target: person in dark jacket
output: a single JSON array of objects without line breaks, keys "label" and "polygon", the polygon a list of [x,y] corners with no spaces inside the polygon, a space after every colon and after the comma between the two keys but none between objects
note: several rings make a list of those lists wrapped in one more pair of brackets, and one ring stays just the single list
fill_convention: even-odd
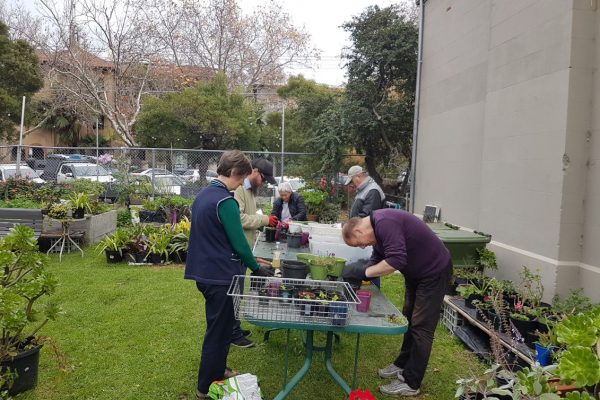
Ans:
[{"label": "person in dark jacket", "polygon": [[385,200],[385,194],[379,185],[364,171],[362,167],[355,165],[350,168],[348,172],[348,177],[346,178],[345,185],[349,185],[351,183],[355,186],[357,191],[349,216],[350,218],[355,217],[364,217],[370,215],[375,210],[383,208]]},{"label": "person in dark jacket", "polygon": [[184,278],[196,281],[196,286],[205,298],[206,327],[199,370],[196,397],[200,399],[208,399],[209,386],[213,381],[227,378],[235,374],[231,369],[227,368],[227,360],[231,339],[231,333],[235,319],[232,298],[226,294],[235,275],[245,275],[245,265],[257,276],[272,276],[272,272],[257,263],[248,244],[241,224],[239,206],[230,192],[242,184],[245,178],[252,170],[250,162],[242,152],[234,150],[223,153],[217,167],[218,177],[198,194],[192,206],[192,214],[191,229]]},{"label": "person in dark jacket", "polygon": [[343,227],[342,234],[346,244],[356,247],[373,246],[372,256],[366,265],[353,264],[346,267],[343,274],[345,279],[359,281],[387,275],[397,271],[401,272],[405,279],[405,301],[403,311],[409,322],[409,328],[406,334],[399,354],[393,363],[377,371],[380,377],[393,379],[391,383],[380,386],[380,391],[386,395],[405,396],[415,396],[419,394],[431,352],[435,329],[439,319],[444,296],[452,276],[452,264],[450,254],[444,244],[424,222],[415,216],[405,211],[393,209],[375,210],[369,217],[350,219]]},{"label": "person in dark jacket", "polygon": [[287,222],[291,220],[296,221],[306,221],[307,219],[306,209],[303,197],[299,194],[293,192],[290,182],[284,182],[278,185],[279,198],[274,202],[271,214],[275,216],[283,222]]}]

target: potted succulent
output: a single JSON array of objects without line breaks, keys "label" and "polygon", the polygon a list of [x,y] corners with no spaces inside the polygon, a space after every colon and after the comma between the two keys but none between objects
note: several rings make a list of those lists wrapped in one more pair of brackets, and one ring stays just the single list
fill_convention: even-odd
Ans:
[{"label": "potted succulent", "polygon": [[72,217],[78,219],[84,218],[86,211],[91,213],[91,205],[89,196],[86,193],[78,192],[70,195],[69,200],[72,206],[73,210]]},{"label": "potted succulent", "polygon": [[39,307],[39,300],[53,294],[58,283],[51,273],[46,270],[48,259],[46,255],[39,252],[33,229],[22,224],[10,229],[9,235],[0,240],[0,263],[2,272],[0,279],[0,323],[2,327],[0,339],[0,393],[7,390],[9,395],[14,395],[32,388],[36,384],[40,350],[42,343],[36,333],[50,320],[54,320],[60,310],[54,303],[46,302],[43,307]]},{"label": "potted succulent", "polygon": [[567,347],[558,354],[559,361],[557,371],[562,382],[573,383],[576,388],[593,387],[595,396],[599,396],[600,388],[600,305],[590,311],[572,316],[558,323],[555,328],[556,336],[558,343]]}]

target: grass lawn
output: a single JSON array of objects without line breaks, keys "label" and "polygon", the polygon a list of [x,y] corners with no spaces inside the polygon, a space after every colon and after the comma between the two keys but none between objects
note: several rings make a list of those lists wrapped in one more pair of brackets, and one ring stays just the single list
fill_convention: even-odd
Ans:
[{"label": "grass lawn", "polygon": [[[65,312],[58,320],[48,324],[41,333],[53,338],[65,356],[66,370],[58,369],[58,361],[48,345],[42,351],[38,388],[16,398],[31,400],[195,399],[194,393],[204,325],[203,300],[192,281],[183,280],[183,266],[149,267],[106,264],[104,257],[96,255],[92,248],[88,248],[84,258],[74,253],[67,255],[60,264],[54,255],[50,267],[59,280],[60,286],[55,297]],[[483,365],[439,324],[433,351],[420,399],[453,399],[456,378],[482,369]],[[252,330],[257,347],[249,349],[230,348],[229,365],[237,370],[256,374],[259,378],[265,399],[272,399],[279,390],[282,380],[285,332],[275,332],[268,343],[262,343],[262,329],[243,322],[244,327]],[[376,390],[384,381],[377,376],[376,369],[393,361],[400,348],[402,337],[362,335],[357,385],[370,389],[379,399],[384,397]],[[288,399],[345,399],[343,391],[331,380],[322,362],[322,352],[313,356],[313,368]],[[351,380],[355,335],[343,335],[341,343],[334,350],[334,366],[347,381]],[[384,292],[400,309],[403,295],[402,277],[396,274],[383,280]],[[300,334],[292,331],[293,346],[290,371],[295,372],[301,365],[303,348]],[[317,344],[323,341],[324,335],[316,334]]]}]

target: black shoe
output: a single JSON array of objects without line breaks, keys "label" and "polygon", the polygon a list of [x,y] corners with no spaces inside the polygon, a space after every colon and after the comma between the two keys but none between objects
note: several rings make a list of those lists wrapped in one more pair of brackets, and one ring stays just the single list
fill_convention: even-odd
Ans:
[{"label": "black shoe", "polygon": [[248,330],[242,330],[242,333],[244,337],[250,337],[252,335],[252,331]]},{"label": "black shoe", "polygon": [[237,347],[244,348],[249,348],[255,346],[255,343],[251,341],[245,337],[242,337],[238,339],[231,342],[231,344]]}]

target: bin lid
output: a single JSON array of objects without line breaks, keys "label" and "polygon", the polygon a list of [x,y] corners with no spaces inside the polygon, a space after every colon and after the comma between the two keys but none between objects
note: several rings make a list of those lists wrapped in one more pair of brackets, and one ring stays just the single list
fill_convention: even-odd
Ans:
[{"label": "bin lid", "polygon": [[450,224],[449,223],[435,222],[431,222],[426,224],[434,231],[445,230],[454,230],[458,229],[458,227]]},{"label": "bin lid", "polygon": [[477,232],[471,232],[463,230],[458,230],[448,229],[446,230],[440,230],[434,231],[439,238],[445,243],[489,243],[491,240],[491,235],[489,235]]}]

